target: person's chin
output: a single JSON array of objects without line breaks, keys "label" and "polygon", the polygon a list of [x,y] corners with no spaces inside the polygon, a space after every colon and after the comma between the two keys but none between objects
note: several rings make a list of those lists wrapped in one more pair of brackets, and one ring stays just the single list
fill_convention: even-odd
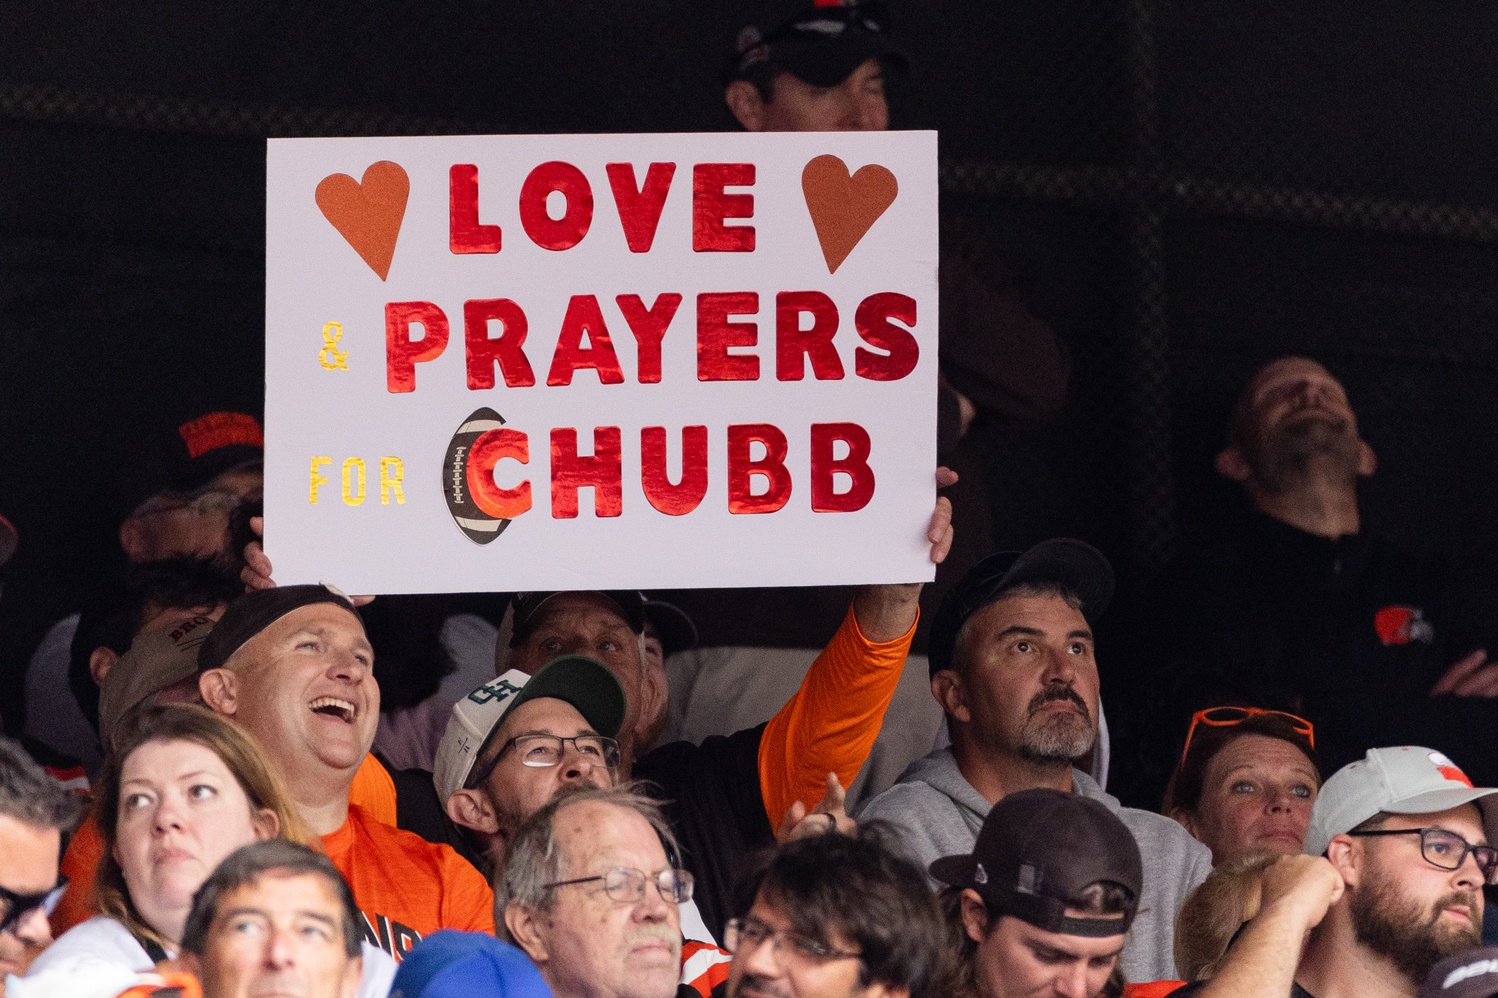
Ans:
[{"label": "person's chin", "polygon": [[1285,854],[1299,854],[1303,849],[1303,836],[1288,831],[1265,832],[1251,841],[1254,848]]}]

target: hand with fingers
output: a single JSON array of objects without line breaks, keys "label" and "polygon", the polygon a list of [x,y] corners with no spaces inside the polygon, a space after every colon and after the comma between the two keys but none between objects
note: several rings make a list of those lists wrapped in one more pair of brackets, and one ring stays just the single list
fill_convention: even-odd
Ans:
[{"label": "hand with fingers", "polygon": [[826,793],[820,802],[809,812],[802,801],[795,802],[787,812],[776,835],[777,841],[783,843],[813,835],[832,833],[851,834],[857,829],[856,822],[847,815],[845,807],[846,793],[835,773],[828,773],[826,780]]},{"label": "hand with fingers", "polygon": [[1489,659],[1485,649],[1477,649],[1453,664],[1430,690],[1429,695],[1434,696],[1448,694],[1465,697],[1498,697],[1498,663]]}]

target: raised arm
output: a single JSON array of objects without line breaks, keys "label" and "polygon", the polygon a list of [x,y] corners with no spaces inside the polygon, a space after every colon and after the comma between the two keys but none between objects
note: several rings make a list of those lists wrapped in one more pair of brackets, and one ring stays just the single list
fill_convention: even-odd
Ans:
[{"label": "raised arm", "polygon": [[[838,631],[810,668],[799,690],[767,725],[758,753],[761,790],[771,828],[778,828],[793,804],[835,799],[827,793],[829,772],[844,786],[850,785],[869,754],[900,678],[919,614],[920,583],[863,587]],[[931,561],[938,564],[946,558],[952,542],[951,501],[938,497],[927,531]],[[942,467],[937,473],[938,488],[955,483],[957,475]]]}]

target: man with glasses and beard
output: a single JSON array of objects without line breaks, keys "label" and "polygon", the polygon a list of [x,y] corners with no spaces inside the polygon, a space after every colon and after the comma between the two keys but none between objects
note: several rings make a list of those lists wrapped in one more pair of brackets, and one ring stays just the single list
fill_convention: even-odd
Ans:
[{"label": "man with glasses and beard", "polygon": [[1498,603],[1489,586],[1444,560],[1402,550],[1368,526],[1360,507],[1359,484],[1377,465],[1343,385],[1323,365],[1304,357],[1281,357],[1254,373],[1236,401],[1215,470],[1243,490],[1247,508],[1217,517],[1205,542],[1186,550],[1164,570],[1120,646],[1120,678],[1109,706],[1119,705],[1115,764],[1126,796],[1158,801],[1193,711],[1221,704],[1247,704],[1299,714],[1315,721],[1320,757],[1330,771],[1356,759],[1372,744],[1424,743],[1469,761],[1478,780],[1498,783],[1498,732],[1492,698],[1498,694],[1498,669],[1486,652],[1498,653]]},{"label": "man with glasses and beard", "polygon": [[1017,791],[1045,788],[1077,794],[1102,802],[1131,831],[1145,862],[1139,910],[1118,964],[1129,982],[1174,978],[1173,944],[1175,915],[1188,892],[1211,870],[1210,852],[1174,822],[1157,814],[1124,807],[1071,762],[1091,751],[1097,734],[1099,683],[1092,626],[1111,600],[1114,583],[1112,568],[1101,553],[1076,539],[1052,539],[1021,553],[997,553],[978,563],[944,599],[932,626],[930,647],[931,691],[946,715],[953,744],[911,764],[892,788],[872,800],[858,817],[888,821],[898,827],[906,850],[924,865],[940,857],[969,853],[991,805]]},{"label": "man with glasses and beard", "polygon": [[1362,760],[1347,765],[1328,780],[1315,805],[1304,856],[1284,857],[1265,873],[1262,906],[1231,944],[1223,966],[1211,981],[1174,992],[1211,998],[1287,995],[1296,998],[1412,998],[1439,961],[1479,945],[1484,901],[1482,887],[1498,878],[1498,851],[1487,844],[1498,830],[1498,788],[1476,788],[1446,756],[1423,746],[1371,749]]}]

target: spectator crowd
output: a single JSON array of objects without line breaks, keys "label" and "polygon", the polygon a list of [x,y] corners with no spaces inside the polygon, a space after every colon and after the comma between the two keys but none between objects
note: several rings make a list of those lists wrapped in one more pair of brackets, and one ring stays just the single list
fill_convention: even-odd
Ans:
[{"label": "spectator crowd", "polygon": [[[1243,492],[1243,512],[1167,568],[1132,620],[1109,618],[1116,578],[1106,556],[1082,540],[1054,537],[1022,551],[992,552],[980,457],[968,429],[1046,419],[1066,397],[1067,358],[1055,335],[1026,309],[1002,262],[965,226],[942,227],[939,490],[927,531],[936,583],[819,590],[581,591],[426,597],[351,597],[328,585],[278,586],[258,540],[263,438],[249,413],[191,413],[161,443],[167,459],[118,526],[123,569],[49,632],[29,662],[26,730],[0,744],[0,998],[456,998],[991,998],[1197,995],[1219,998],[1474,998],[1498,994],[1497,932],[1484,904],[1498,877],[1498,679],[1480,599],[1446,566],[1400,550],[1362,525],[1357,487],[1378,466],[1340,381],[1314,359],[1272,358],[1241,388],[1214,469]],[[725,102],[745,130],[885,129],[884,75],[908,70],[875,0],[811,0],[786,24],[744,28],[723,73]],[[17,531],[0,516],[0,565],[17,547]],[[755,674],[796,680],[768,700]],[[1136,805],[1126,806],[1106,788],[1115,769]],[[688,724],[684,690],[713,717]]]}]

